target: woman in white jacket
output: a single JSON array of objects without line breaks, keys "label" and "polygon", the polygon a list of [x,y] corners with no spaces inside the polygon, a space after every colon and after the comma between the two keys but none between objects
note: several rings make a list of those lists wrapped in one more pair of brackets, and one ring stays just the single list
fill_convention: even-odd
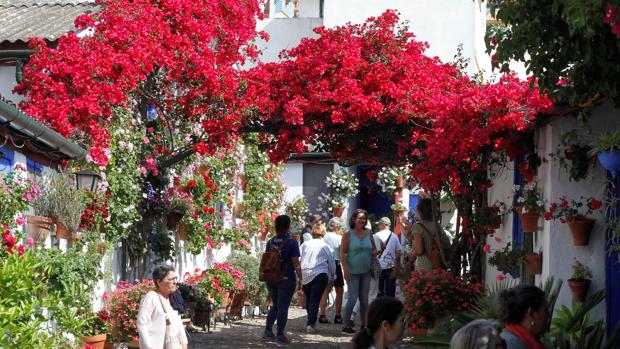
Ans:
[{"label": "woman in white jacket", "polygon": [[166,265],[161,265],[156,267],[153,273],[153,281],[157,290],[148,292],[141,301],[139,311],[137,322],[137,328],[139,333],[141,349],[188,349],[188,342],[180,316],[170,305],[169,297],[177,288],[177,277],[173,267]]}]

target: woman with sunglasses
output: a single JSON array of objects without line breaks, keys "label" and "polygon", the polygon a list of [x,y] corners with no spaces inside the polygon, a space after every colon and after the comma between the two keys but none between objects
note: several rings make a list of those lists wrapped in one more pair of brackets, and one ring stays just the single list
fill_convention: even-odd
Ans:
[{"label": "woman with sunglasses", "polygon": [[187,349],[188,342],[181,319],[177,311],[172,308],[170,302],[170,295],[177,290],[177,276],[173,267],[168,265],[158,265],[153,272],[153,279],[155,290],[148,292],[143,298],[140,304],[137,325],[140,341],[138,346],[142,349]]}]

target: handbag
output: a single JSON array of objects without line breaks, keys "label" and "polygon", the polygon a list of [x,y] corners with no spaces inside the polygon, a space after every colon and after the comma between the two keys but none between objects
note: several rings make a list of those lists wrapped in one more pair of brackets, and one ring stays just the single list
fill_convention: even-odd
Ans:
[{"label": "handbag", "polygon": [[159,299],[166,318],[166,325],[164,341],[164,349],[182,349],[182,345],[180,336],[179,331],[178,324],[173,323],[170,319],[170,316],[165,307],[161,299],[161,296],[158,294]]}]

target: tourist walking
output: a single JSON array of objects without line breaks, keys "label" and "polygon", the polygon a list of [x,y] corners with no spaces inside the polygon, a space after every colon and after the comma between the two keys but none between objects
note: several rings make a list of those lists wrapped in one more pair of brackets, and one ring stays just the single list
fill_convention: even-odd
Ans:
[{"label": "tourist walking", "polygon": [[404,331],[403,318],[403,311],[404,307],[401,301],[391,297],[377,297],[370,305],[368,309],[368,320],[367,327],[359,331],[352,340],[353,345],[353,349],[386,349],[388,346],[397,342],[401,339]]},{"label": "tourist walking", "polygon": [[306,217],[306,224],[304,228],[302,230],[302,240],[301,242],[302,244],[307,241],[312,240],[312,230],[315,225],[321,224],[323,223],[322,218],[319,214],[308,214]]},{"label": "tourist walking", "polygon": [[455,333],[454,334],[451,339],[450,349],[494,349],[498,348],[502,349],[506,349],[506,342],[499,334],[500,330],[499,323],[493,320],[479,319],[471,322],[464,326]]},{"label": "tourist walking", "polygon": [[409,227],[407,219],[401,216],[401,223],[403,226],[403,230],[409,233],[408,235],[412,237],[411,250],[412,255],[408,260],[415,260],[414,264],[416,271],[431,271],[438,268],[444,269],[448,266],[450,255],[450,241],[445,232],[437,223],[434,218],[431,199],[424,198],[419,201],[416,209],[416,213],[420,220]]},{"label": "tourist walking", "polygon": [[395,273],[399,270],[400,266],[401,250],[402,250],[399,237],[390,230],[391,222],[388,217],[383,217],[379,220],[378,225],[379,231],[374,235],[380,240],[383,247],[381,253],[378,258],[382,271],[378,283],[378,296],[386,296],[395,297],[396,289],[396,280]]},{"label": "tourist walking", "polygon": [[[272,306],[268,313],[263,338],[267,340],[275,339],[279,343],[286,344],[290,343],[285,333],[286,324],[288,319],[288,311],[292,297],[295,291],[296,281],[296,274],[299,278],[299,288],[303,280],[299,259],[300,255],[299,244],[291,238],[289,232],[291,219],[286,215],[279,215],[275,220],[276,236],[269,240],[266,247],[266,252],[276,249],[280,251],[280,268],[283,272],[283,279],[278,283],[274,284],[270,283],[266,283],[267,289],[272,302]],[[277,335],[273,334],[273,326],[277,321]]]},{"label": "tourist walking", "polygon": [[141,301],[137,321],[137,328],[139,335],[139,347],[142,349],[187,349],[188,342],[181,318],[175,309],[173,309],[170,303],[170,295],[177,290],[177,276],[173,267],[168,265],[159,265],[154,270],[152,274],[155,290],[148,292]]},{"label": "tourist walking", "polygon": [[545,349],[544,345],[540,341],[540,336],[544,333],[547,326],[549,316],[545,293],[540,288],[530,285],[521,285],[505,290],[499,293],[498,302],[498,312],[499,320],[505,324],[505,328],[500,335],[506,342],[507,349]]},{"label": "tourist walking", "polygon": [[[327,232],[323,239],[329,248],[335,261],[336,271],[336,277],[333,283],[336,295],[335,300],[335,312],[334,323],[338,324],[342,324],[342,318],[341,313],[344,289],[344,279],[340,262],[340,248],[344,226],[342,219],[339,217],[332,217],[327,224]],[[321,299],[320,308],[319,323],[330,323],[326,316],[326,308],[329,295],[331,292],[332,287],[328,284],[328,286],[325,290]]]},{"label": "tourist walking", "polygon": [[340,252],[340,258],[344,276],[348,289],[348,294],[343,319],[345,326],[342,330],[343,333],[350,334],[356,333],[353,329],[353,325],[350,321],[355,303],[359,298],[360,304],[360,312],[359,316],[362,328],[366,327],[366,312],[368,305],[368,296],[371,277],[370,270],[372,259],[378,252],[371,231],[364,228],[367,222],[367,212],[362,209],[356,209],[353,213],[350,220],[350,226],[351,230],[343,236]]},{"label": "tourist walking", "polygon": [[303,278],[303,290],[305,297],[307,315],[308,317],[306,330],[310,333],[316,332],[316,325],[320,303],[323,294],[328,285],[333,283],[336,277],[336,269],[334,260],[330,249],[323,239],[326,233],[326,229],[324,224],[318,224],[314,226],[312,233],[313,239],[305,242],[301,247],[301,267]]}]

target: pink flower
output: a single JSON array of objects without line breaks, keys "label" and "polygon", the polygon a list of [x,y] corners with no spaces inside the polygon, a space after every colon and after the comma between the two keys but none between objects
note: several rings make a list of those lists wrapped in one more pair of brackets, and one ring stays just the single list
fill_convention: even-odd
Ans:
[{"label": "pink flower", "polygon": [[146,175],[147,173],[147,169],[144,167],[140,167],[140,171],[142,175]]},{"label": "pink flower", "polygon": [[496,276],[496,280],[498,281],[502,281],[506,279],[506,277],[502,274],[497,274]]},{"label": "pink flower", "polygon": [[30,247],[31,246],[34,244],[34,239],[32,237],[28,237],[26,240],[26,245]]},{"label": "pink flower", "polygon": [[500,237],[495,236],[497,237],[494,238],[497,243],[501,243],[502,242],[502,238]]},{"label": "pink flower", "polygon": [[489,253],[490,251],[490,245],[486,244],[484,244],[483,248],[482,248],[484,253]]},{"label": "pink flower", "polygon": [[143,143],[145,144],[149,144],[150,142],[149,138],[148,137],[144,137],[143,139]]},{"label": "pink flower", "polygon": [[23,216],[19,216],[17,217],[15,222],[17,226],[21,226],[25,224],[25,218]]}]

